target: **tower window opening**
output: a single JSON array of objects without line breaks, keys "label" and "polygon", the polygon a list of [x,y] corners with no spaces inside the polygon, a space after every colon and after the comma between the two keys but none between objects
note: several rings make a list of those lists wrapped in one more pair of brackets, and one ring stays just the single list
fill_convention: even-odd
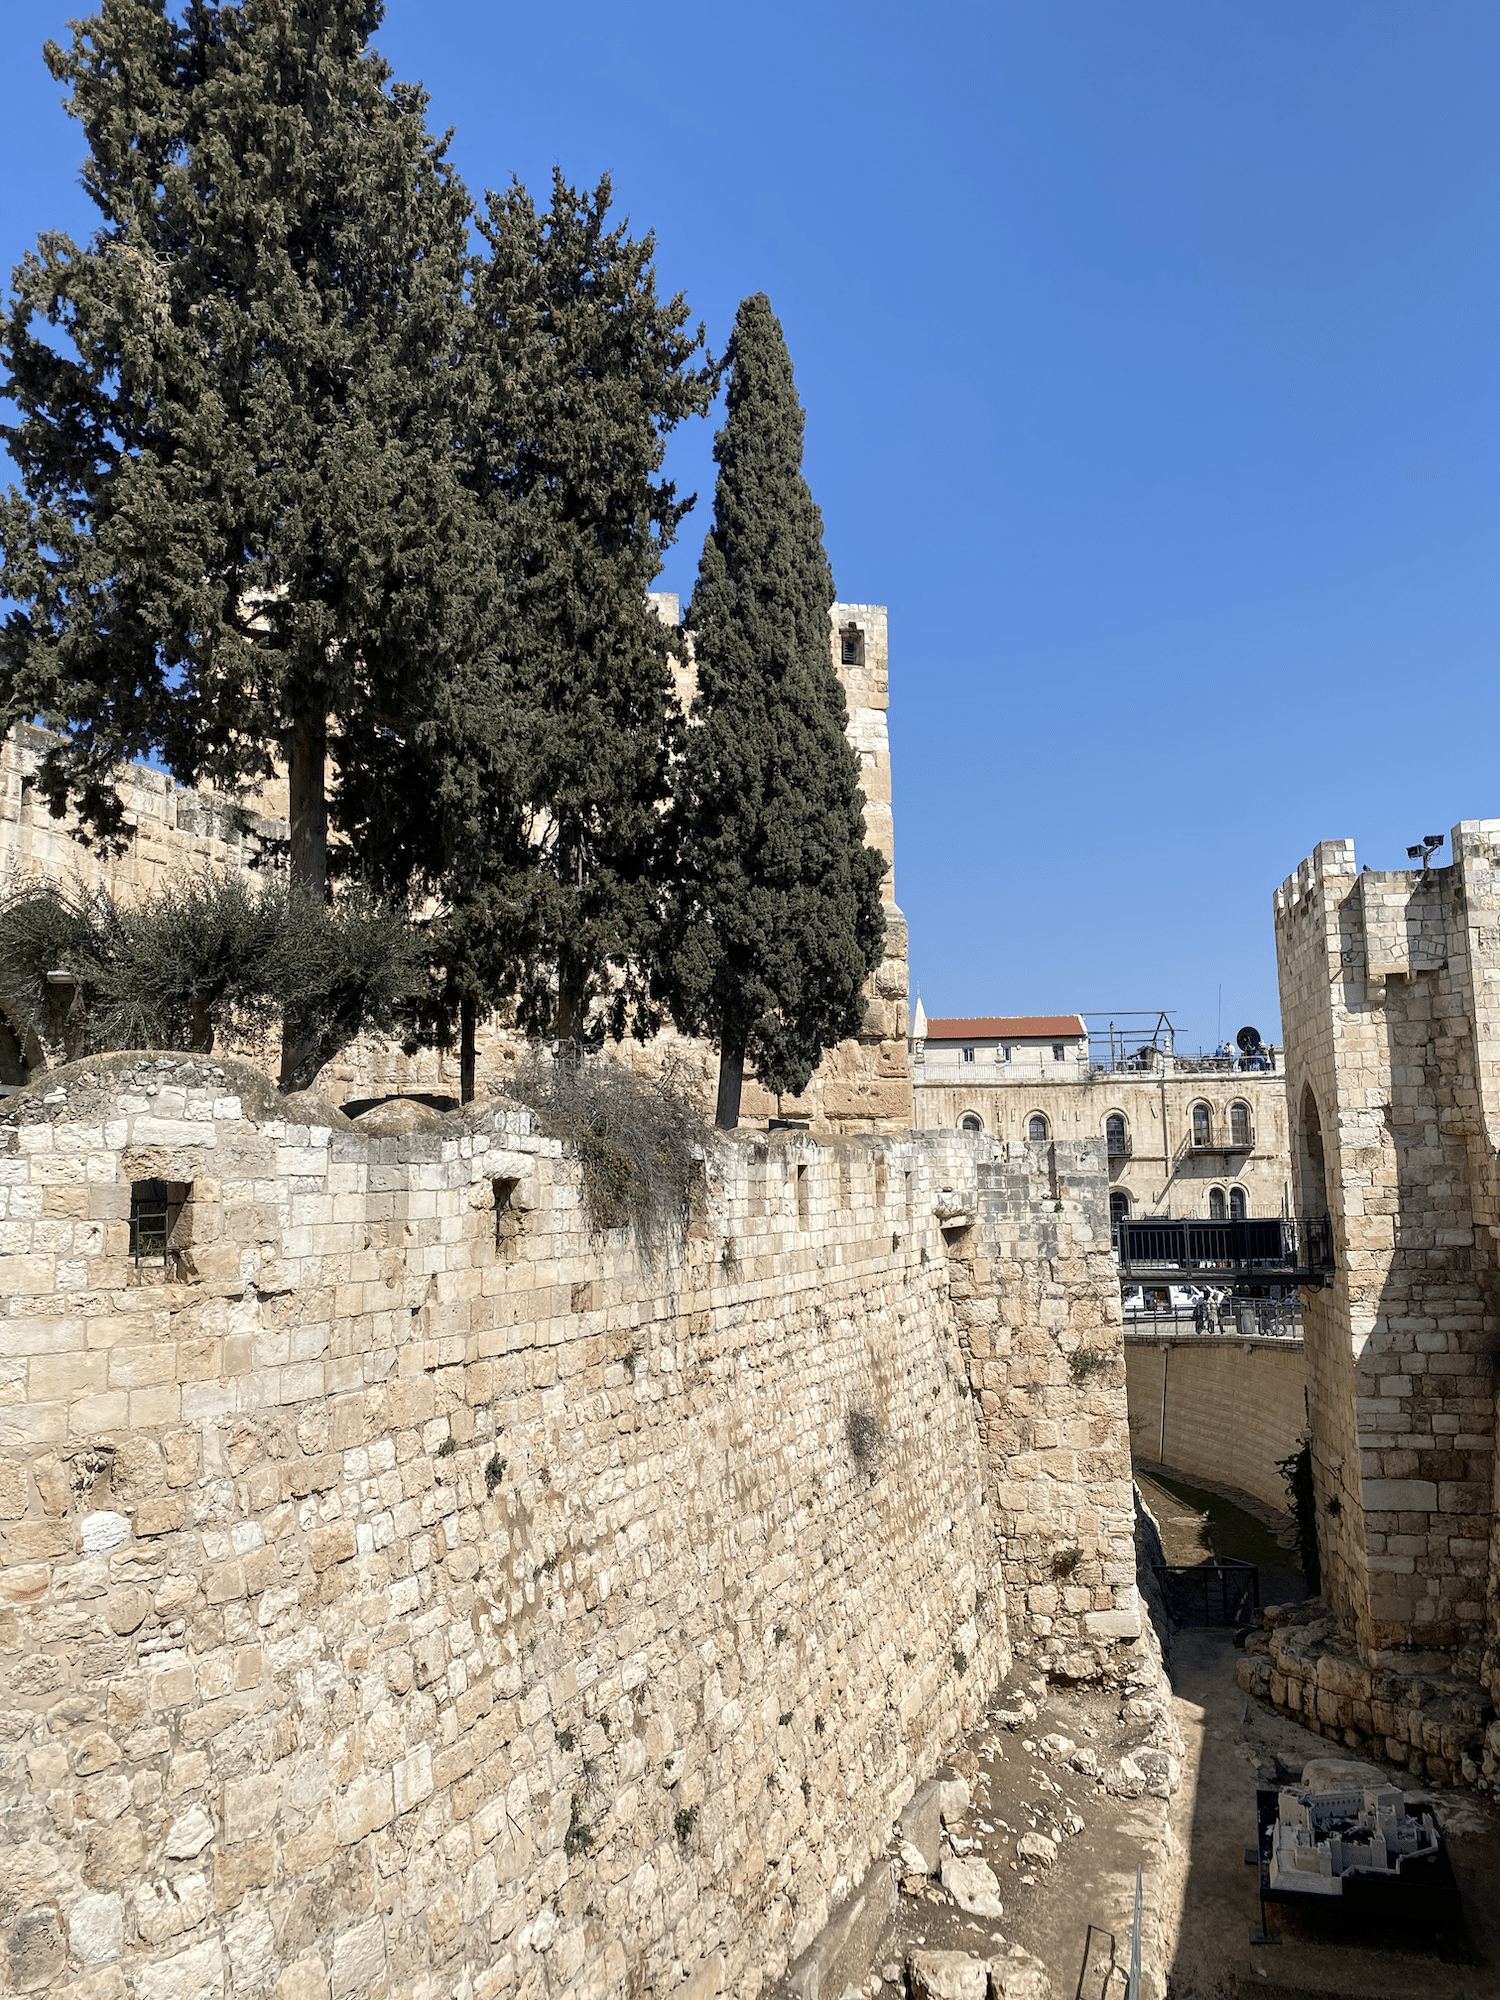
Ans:
[{"label": "tower window opening", "polygon": [[859,626],[851,624],[842,629],[840,635],[840,652],[841,664],[847,667],[859,667],[864,665],[864,634]]}]

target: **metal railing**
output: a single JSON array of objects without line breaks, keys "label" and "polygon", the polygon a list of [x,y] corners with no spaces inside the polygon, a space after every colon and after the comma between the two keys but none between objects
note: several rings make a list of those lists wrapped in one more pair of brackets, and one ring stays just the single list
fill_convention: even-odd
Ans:
[{"label": "metal railing", "polygon": [[1230,1342],[1248,1338],[1272,1338],[1295,1342],[1304,1337],[1296,1301],[1238,1300],[1203,1317],[1193,1308],[1125,1310],[1124,1318],[1125,1337],[1143,1339],[1160,1336]]},{"label": "metal railing", "polygon": [[1120,1220],[1116,1227],[1117,1255],[1122,1274],[1143,1277],[1154,1273],[1191,1272],[1235,1274],[1299,1274],[1294,1282],[1323,1277],[1334,1269],[1332,1230],[1327,1218],[1271,1218],[1228,1220],[1149,1218]]},{"label": "metal railing", "polygon": [[1259,1581],[1257,1565],[1231,1560],[1187,1566],[1155,1566],[1169,1613],[1176,1625],[1212,1627],[1248,1625],[1259,1602]]}]

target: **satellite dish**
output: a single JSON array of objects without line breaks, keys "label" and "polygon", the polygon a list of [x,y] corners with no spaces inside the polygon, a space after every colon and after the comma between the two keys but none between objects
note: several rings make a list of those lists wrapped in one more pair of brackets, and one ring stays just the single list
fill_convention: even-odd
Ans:
[{"label": "satellite dish", "polygon": [[1255,1053],[1261,1046],[1261,1038],[1258,1031],[1255,1027],[1247,1025],[1240,1029],[1236,1037],[1236,1044],[1242,1054],[1249,1056]]}]

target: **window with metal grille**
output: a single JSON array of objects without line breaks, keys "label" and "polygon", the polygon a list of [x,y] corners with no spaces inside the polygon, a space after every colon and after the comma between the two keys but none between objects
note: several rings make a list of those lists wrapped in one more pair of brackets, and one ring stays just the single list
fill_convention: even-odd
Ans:
[{"label": "window with metal grille", "polygon": [[191,1185],[152,1179],[132,1182],[131,1194],[129,1253],[137,1263],[159,1261],[166,1267],[172,1262],[175,1245],[173,1239],[182,1209],[191,1196]]},{"label": "window with metal grille", "polygon": [[1050,1136],[1050,1130],[1047,1118],[1043,1115],[1038,1113],[1031,1116],[1028,1122],[1028,1138],[1032,1141],[1046,1141]]},{"label": "window with metal grille", "polygon": [[1212,1143],[1212,1116],[1210,1108],[1205,1102],[1194,1103],[1192,1110],[1193,1145],[1206,1147]]},{"label": "window with metal grille", "polygon": [[845,666],[862,666],[864,662],[864,634],[858,626],[851,624],[840,630],[840,651],[841,663]]},{"label": "window with metal grille", "polygon": [[976,1113],[967,1113],[961,1120],[961,1130],[971,1133],[981,1133],[983,1129],[983,1123]]},{"label": "window with metal grille", "polygon": [[1248,1147],[1251,1143],[1251,1122],[1249,1106],[1242,1102],[1235,1102],[1230,1109],[1231,1131],[1232,1142],[1237,1146]]}]

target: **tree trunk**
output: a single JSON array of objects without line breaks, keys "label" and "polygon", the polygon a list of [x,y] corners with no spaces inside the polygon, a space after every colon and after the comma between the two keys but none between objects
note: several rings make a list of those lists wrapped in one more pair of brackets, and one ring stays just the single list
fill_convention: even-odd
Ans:
[{"label": "tree trunk", "polygon": [[214,1031],[209,1001],[206,996],[194,992],[190,998],[190,1046],[193,1051],[206,1054],[212,1051],[214,1040]]},{"label": "tree trunk", "polygon": [[559,1043],[581,1043],[587,1015],[587,1006],[583,990],[584,982],[570,971],[560,967],[556,1030]]},{"label": "tree trunk", "polygon": [[327,814],[326,781],[327,732],[326,717],[321,714],[299,720],[294,727],[289,769],[290,869],[292,883],[322,898],[326,891],[327,871]]},{"label": "tree trunk", "polygon": [[475,1096],[476,1050],[476,1035],[478,1011],[477,999],[465,996],[460,1003],[460,1088],[461,1104],[471,1103]]},{"label": "tree trunk", "polygon": [[734,1130],[738,1127],[743,1082],[747,1037],[742,1031],[726,1031],[722,1038],[715,1123],[719,1129]]},{"label": "tree trunk", "polygon": [[[323,901],[327,891],[327,805],[326,782],[327,732],[325,714],[300,718],[294,726],[289,765],[290,883]],[[312,1044],[307,1025],[284,1017],[279,1084],[283,1092],[295,1089],[298,1071]]]}]

